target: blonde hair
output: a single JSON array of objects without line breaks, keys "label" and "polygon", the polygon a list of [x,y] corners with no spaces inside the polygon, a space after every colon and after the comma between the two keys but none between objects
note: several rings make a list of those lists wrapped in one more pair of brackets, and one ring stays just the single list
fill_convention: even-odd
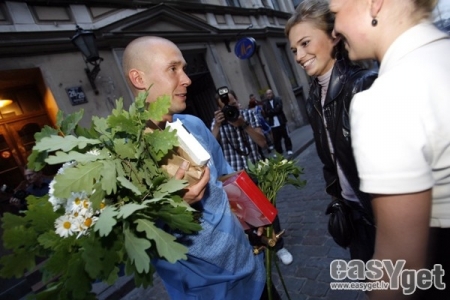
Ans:
[{"label": "blonde hair", "polygon": [[[285,26],[285,33],[288,38],[292,28],[299,23],[308,22],[314,25],[317,29],[321,30],[327,34],[329,38],[333,39],[333,33],[335,17],[331,12],[329,8],[329,0],[305,0],[298,5],[294,14],[290,17]],[[338,58],[338,53],[343,57],[348,59],[348,53],[342,40],[335,45],[331,54],[331,58]]]},{"label": "blonde hair", "polygon": [[438,2],[438,0],[412,0],[412,1],[417,13],[418,12],[420,14],[422,18],[428,18],[431,14],[432,12],[435,8]]},{"label": "blonde hair", "polygon": [[285,32],[286,36],[289,36],[289,33],[293,26],[299,23],[305,22],[309,22],[314,24],[317,28],[325,32],[331,37],[334,26],[334,15],[330,12],[329,7],[329,2],[326,0],[305,0],[298,5],[294,14],[290,17],[285,26]]}]

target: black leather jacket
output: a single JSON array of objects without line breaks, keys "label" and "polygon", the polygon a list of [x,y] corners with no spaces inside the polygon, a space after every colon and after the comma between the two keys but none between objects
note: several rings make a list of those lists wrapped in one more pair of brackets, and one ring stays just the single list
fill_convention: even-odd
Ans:
[{"label": "black leather jacket", "polygon": [[311,85],[308,99],[306,103],[306,108],[310,123],[314,133],[315,142],[318,154],[324,165],[323,170],[324,176],[326,183],[326,192],[336,198],[342,198],[335,160],[332,159],[328,143],[326,131],[323,119],[323,112],[325,115],[327,126],[330,133],[330,138],[334,148],[335,157],[339,162],[345,175],[356,195],[363,205],[365,207],[369,206],[370,215],[371,215],[370,202],[370,196],[360,191],[359,186],[360,182],[352,149],[351,142],[349,112],[350,102],[352,98],[356,93],[369,88],[377,76],[376,70],[367,70],[360,67],[352,65],[345,59],[336,60],[332,73],[323,109],[321,103],[321,87],[316,77]]}]

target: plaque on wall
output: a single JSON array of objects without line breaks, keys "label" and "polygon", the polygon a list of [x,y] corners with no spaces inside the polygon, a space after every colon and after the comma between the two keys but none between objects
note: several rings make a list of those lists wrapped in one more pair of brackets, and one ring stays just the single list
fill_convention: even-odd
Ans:
[{"label": "plaque on wall", "polygon": [[82,104],[88,102],[85,94],[80,85],[76,87],[72,87],[66,88],[66,91],[69,98],[73,106],[76,105]]}]

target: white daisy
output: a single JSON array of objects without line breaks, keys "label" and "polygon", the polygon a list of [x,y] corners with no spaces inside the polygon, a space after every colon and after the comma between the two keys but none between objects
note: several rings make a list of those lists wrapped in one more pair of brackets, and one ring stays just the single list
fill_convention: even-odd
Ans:
[{"label": "white daisy", "polygon": [[64,199],[58,198],[51,195],[48,200],[52,205],[53,206],[53,210],[56,211],[63,206],[65,206],[66,202],[66,200]]},{"label": "white daisy", "polygon": [[63,173],[65,169],[70,168],[77,165],[77,162],[75,160],[68,162],[64,163],[58,171],[57,174],[61,174]]},{"label": "white daisy", "polygon": [[106,208],[107,204],[106,205],[106,201],[104,198],[100,204],[100,209],[95,211],[95,214],[98,215]]},{"label": "white daisy", "polygon": [[55,191],[54,185],[56,184],[56,180],[54,178],[49,184],[49,195],[52,196],[53,196],[53,195]]},{"label": "white daisy", "polygon": [[97,149],[93,149],[89,151],[86,153],[91,154],[96,156],[100,155],[100,151]]},{"label": "white daisy", "polygon": [[89,232],[89,228],[90,228],[95,224],[98,219],[98,217],[94,216],[91,214],[88,215],[83,217],[79,217],[78,219],[77,230],[79,232],[77,236],[78,239],[81,235],[87,235]]},{"label": "white daisy", "polygon": [[63,215],[56,219],[55,222],[56,233],[60,236],[65,238],[72,235],[75,231],[77,229],[77,225],[75,221],[68,215]]},{"label": "white daisy", "polygon": [[91,201],[87,198],[83,198],[83,199],[80,206],[80,214],[84,215],[82,216],[87,216],[93,213],[92,206],[92,205]]},{"label": "white daisy", "polygon": [[70,197],[67,200],[66,212],[71,213],[76,212],[80,212],[82,215],[81,211],[83,208],[83,201],[88,198],[87,197],[86,193],[82,192],[72,192]]}]

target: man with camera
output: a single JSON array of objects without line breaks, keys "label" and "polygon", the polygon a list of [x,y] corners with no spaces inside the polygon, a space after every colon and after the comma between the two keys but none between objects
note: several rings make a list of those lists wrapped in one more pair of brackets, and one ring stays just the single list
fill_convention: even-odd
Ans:
[{"label": "man with camera", "polygon": [[[230,90],[226,87],[220,87],[217,91],[216,99],[219,107],[212,122],[211,129],[214,136],[221,145],[226,159],[231,166],[236,171],[242,170],[248,168],[247,159],[254,163],[261,159],[258,146],[264,149],[268,146],[258,118],[253,110],[245,109],[240,109],[240,105],[237,97],[234,91]],[[282,262],[286,265],[290,264],[293,260],[291,253],[284,247],[284,239],[280,238],[275,247],[276,254]],[[277,233],[281,232],[281,228],[278,215],[273,222],[274,229]]]},{"label": "man with camera", "polygon": [[218,88],[218,93],[216,97],[217,102],[220,109],[216,111],[211,127],[212,132],[215,138],[220,142],[226,159],[235,171],[247,169],[247,161],[249,158],[252,163],[256,163],[261,158],[258,150],[258,146],[265,149],[267,145],[265,137],[258,119],[254,112],[246,109],[241,110],[238,100],[234,91],[230,90],[226,87]]}]

